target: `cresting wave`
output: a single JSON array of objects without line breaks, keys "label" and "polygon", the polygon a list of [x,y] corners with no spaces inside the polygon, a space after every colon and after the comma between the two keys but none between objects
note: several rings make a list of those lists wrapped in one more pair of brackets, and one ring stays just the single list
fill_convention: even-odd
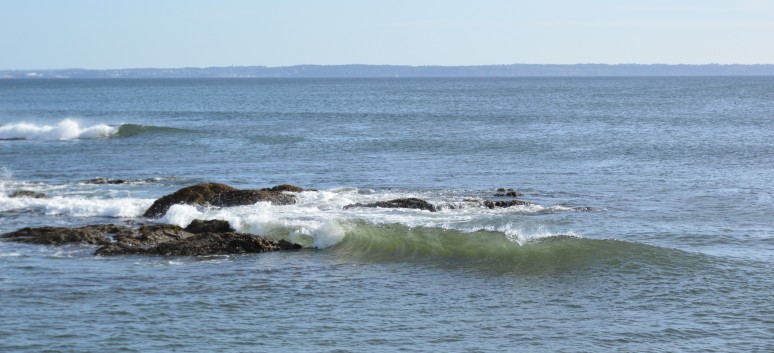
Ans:
[{"label": "cresting wave", "polygon": [[407,261],[431,264],[446,267],[457,267],[498,272],[542,273],[570,271],[604,267],[628,268],[634,271],[647,267],[667,268],[689,266],[698,261],[697,256],[677,250],[624,241],[604,239],[588,239],[570,235],[549,235],[520,244],[501,232],[478,231],[468,232],[428,227],[411,228],[400,225],[378,226],[361,223],[348,229],[341,241],[330,248],[336,255],[370,262],[377,261]]},{"label": "cresting wave", "polygon": [[117,126],[113,126],[105,124],[99,124],[88,126],[83,126],[77,120],[67,118],[54,125],[40,125],[23,122],[8,124],[0,126],[0,140],[42,140],[46,141],[53,140],[98,139],[103,139],[115,137],[129,137],[150,132],[166,132],[185,131],[185,130],[167,127],[149,126],[133,124],[122,124]]}]

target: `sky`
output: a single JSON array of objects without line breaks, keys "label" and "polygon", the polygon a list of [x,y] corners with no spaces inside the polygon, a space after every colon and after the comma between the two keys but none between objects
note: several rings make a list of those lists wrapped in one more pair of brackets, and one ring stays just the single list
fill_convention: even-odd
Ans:
[{"label": "sky", "polygon": [[252,0],[0,0],[0,70],[13,70],[81,68],[90,69],[201,67],[222,66],[285,66],[307,64],[331,65],[344,64],[444,65],[619,63],[661,64],[774,64],[774,0],[531,0],[443,0],[278,0],[272,1]]}]

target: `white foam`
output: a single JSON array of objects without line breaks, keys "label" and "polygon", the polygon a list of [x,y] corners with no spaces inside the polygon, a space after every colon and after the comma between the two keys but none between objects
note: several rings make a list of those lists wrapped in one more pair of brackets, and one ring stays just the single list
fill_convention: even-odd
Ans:
[{"label": "white foam", "polygon": [[125,218],[140,217],[153,202],[155,200],[149,199],[125,198],[99,199],[80,197],[57,197],[41,199],[23,197],[15,198],[11,198],[4,195],[0,195],[0,212],[29,209],[38,211],[48,215],[64,215],[78,217],[118,217]]},{"label": "white foam", "polygon": [[317,228],[313,234],[314,240],[313,246],[316,248],[321,249],[327,248],[340,242],[344,237],[346,233],[345,227],[343,227],[338,221],[329,221]]},{"label": "white foam", "polygon": [[99,124],[86,127],[82,127],[77,121],[68,118],[61,121],[56,126],[48,125],[37,125],[23,122],[4,125],[0,126],[0,139],[52,140],[90,139],[105,138],[112,136],[118,132],[118,128],[104,124]]}]

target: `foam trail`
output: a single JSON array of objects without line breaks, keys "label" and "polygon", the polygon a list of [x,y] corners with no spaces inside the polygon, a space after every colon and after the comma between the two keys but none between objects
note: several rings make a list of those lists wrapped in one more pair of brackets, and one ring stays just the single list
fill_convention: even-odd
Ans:
[{"label": "foam trail", "polygon": [[63,198],[65,197],[56,197],[44,199],[24,198],[10,198],[4,195],[0,195],[0,212],[16,210],[35,210],[43,213],[47,215],[65,215],[77,217],[92,217],[96,216],[107,217],[139,217],[152,204],[153,200],[147,199],[124,198],[108,199],[94,199],[79,197]]},{"label": "foam trail", "polygon": [[0,126],[0,139],[10,140],[15,139],[38,140],[62,140],[107,138],[117,133],[120,128],[111,126],[104,124],[99,124],[87,127],[83,127],[76,121],[72,119],[64,119],[54,126],[48,125],[38,125],[27,123],[17,123]]}]

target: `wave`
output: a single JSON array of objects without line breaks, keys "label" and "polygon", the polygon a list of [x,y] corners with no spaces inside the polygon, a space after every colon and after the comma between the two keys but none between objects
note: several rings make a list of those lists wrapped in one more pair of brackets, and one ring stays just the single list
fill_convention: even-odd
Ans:
[{"label": "wave", "polygon": [[429,227],[412,228],[399,225],[376,226],[365,224],[359,224],[346,230],[342,240],[330,248],[336,255],[367,261],[399,261],[426,262],[445,266],[449,265],[509,272],[562,272],[597,266],[605,267],[626,265],[633,269],[639,266],[665,265],[687,255],[681,251],[619,240],[588,239],[570,234],[546,234],[523,243],[516,242],[504,233],[485,231],[469,232]]},{"label": "wave", "polygon": [[155,126],[149,125],[127,124],[123,124],[118,127],[118,131],[113,135],[116,137],[130,137],[142,134],[149,133],[166,133],[185,132],[190,130],[169,127]]},{"label": "wave", "polygon": [[82,126],[78,121],[71,119],[65,119],[54,125],[39,125],[23,122],[8,124],[0,126],[0,140],[42,140],[46,141],[55,140],[98,139],[104,139],[116,137],[130,137],[145,133],[164,132],[179,132],[188,130],[167,127],[151,126],[132,124],[123,124],[116,126],[104,124],[99,124],[88,126]]},{"label": "wave", "polygon": [[82,127],[78,122],[72,119],[64,119],[56,125],[38,125],[27,123],[16,123],[0,126],[0,139],[5,140],[60,140],[83,139],[92,139],[107,138],[113,135],[118,131],[117,127],[111,126],[104,124],[99,124],[86,127]]}]

